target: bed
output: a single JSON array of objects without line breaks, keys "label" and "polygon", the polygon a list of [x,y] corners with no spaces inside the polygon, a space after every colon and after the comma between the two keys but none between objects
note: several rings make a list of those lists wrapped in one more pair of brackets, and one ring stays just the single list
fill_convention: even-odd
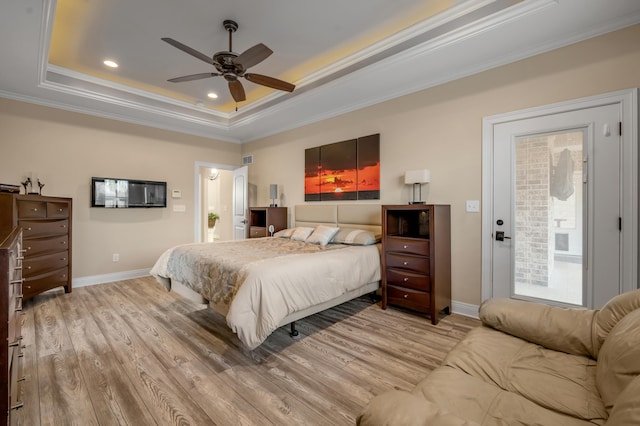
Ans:
[{"label": "bed", "polygon": [[[373,243],[373,236],[381,233],[381,207],[373,204],[349,205],[295,205],[292,229],[299,231],[290,237],[287,232],[281,232],[279,236],[224,242],[187,244],[174,247],[162,254],[150,272],[165,288],[200,303],[206,303],[215,311],[225,316],[229,326],[247,348],[255,349],[277,328],[291,324],[291,333],[296,336],[295,321],[377,290],[380,284],[380,244]],[[340,232],[333,239],[342,243],[317,244],[317,235],[331,228],[339,228]],[[312,228],[318,231],[305,241],[300,241],[303,228]]]}]

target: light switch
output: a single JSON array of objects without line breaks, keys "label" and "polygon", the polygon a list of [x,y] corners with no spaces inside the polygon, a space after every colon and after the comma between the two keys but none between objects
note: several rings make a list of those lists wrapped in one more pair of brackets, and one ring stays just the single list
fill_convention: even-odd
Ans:
[{"label": "light switch", "polygon": [[186,205],[176,204],[174,204],[173,207],[173,211],[176,212],[185,212],[186,210]]},{"label": "light switch", "polygon": [[466,203],[466,212],[480,212],[480,204],[479,200],[467,200]]}]

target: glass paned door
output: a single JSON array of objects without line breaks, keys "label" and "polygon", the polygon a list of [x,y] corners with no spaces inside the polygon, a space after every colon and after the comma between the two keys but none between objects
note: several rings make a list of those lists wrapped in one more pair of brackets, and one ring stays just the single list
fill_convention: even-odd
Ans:
[{"label": "glass paned door", "polygon": [[514,233],[512,237],[514,246],[514,295],[541,299],[568,304],[582,305],[584,288],[583,243],[583,168],[585,130],[571,130],[554,133],[522,136],[514,138],[515,166],[515,192]]}]

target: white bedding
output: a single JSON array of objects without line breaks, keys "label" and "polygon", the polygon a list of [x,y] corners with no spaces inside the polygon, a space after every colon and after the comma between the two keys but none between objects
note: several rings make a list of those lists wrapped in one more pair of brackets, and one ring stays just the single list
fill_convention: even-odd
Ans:
[{"label": "white bedding", "polygon": [[[230,301],[226,319],[229,326],[249,349],[257,347],[277,328],[284,318],[291,314],[338,297],[363,285],[380,280],[380,254],[376,245],[368,246],[345,246],[338,249],[320,250],[314,253],[288,254],[276,257],[260,258],[256,257],[244,263],[238,276],[242,281]],[[172,256],[177,256],[184,246],[179,246],[168,250],[160,257],[150,273],[169,289],[168,279],[182,278],[179,282],[204,295],[211,295],[212,291],[206,288],[206,279],[203,288],[198,288],[201,284],[185,282],[184,275],[176,277],[169,266]],[[278,239],[261,238],[250,240],[187,245],[203,251],[205,244],[214,245],[209,247],[221,253],[228,251],[233,247],[244,248],[253,241]]]}]

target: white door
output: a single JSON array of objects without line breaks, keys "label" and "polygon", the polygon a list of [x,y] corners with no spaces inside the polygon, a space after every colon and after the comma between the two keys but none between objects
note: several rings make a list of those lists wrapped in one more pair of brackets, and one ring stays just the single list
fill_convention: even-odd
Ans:
[{"label": "white door", "polygon": [[621,109],[617,103],[500,123],[493,127],[492,279],[493,296],[538,300],[561,305],[599,307],[621,292],[621,139],[619,128]]},{"label": "white door", "polygon": [[248,166],[244,166],[233,170],[233,223],[234,231],[233,235],[235,240],[245,239],[247,234],[247,226],[248,222],[247,218],[248,206]]}]

